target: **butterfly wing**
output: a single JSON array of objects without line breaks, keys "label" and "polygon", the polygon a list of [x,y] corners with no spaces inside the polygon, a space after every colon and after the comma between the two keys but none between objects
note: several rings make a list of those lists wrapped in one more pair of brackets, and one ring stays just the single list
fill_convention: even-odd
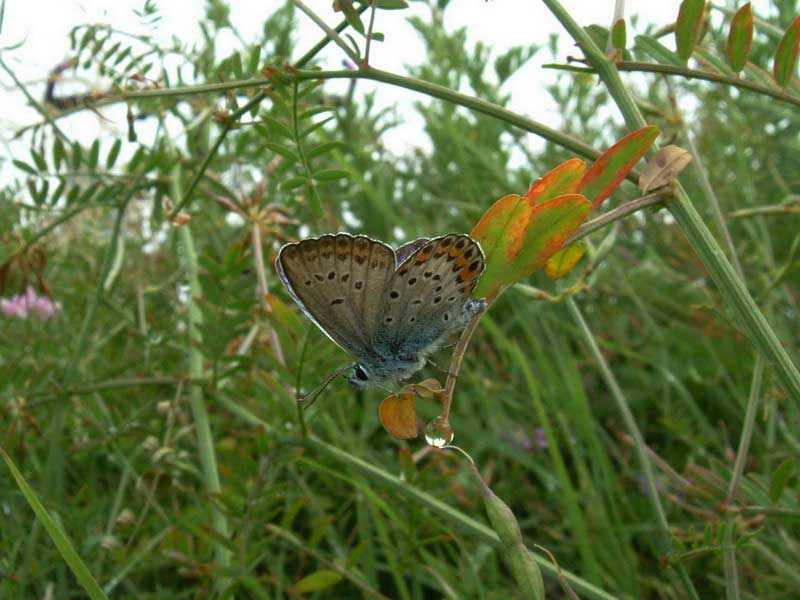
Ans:
[{"label": "butterfly wing", "polygon": [[381,308],[381,321],[376,327],[372,341],[373,347],[382,355],[398,357],[411,356],[428,351],[447,333],[464,326],[466,321],[484,305],[468,300],[485,267],[484,256],[479,244],[466,235],[451,234],[429,240],[417,248],[397,269],[388,284]]},{"label": "butterfly wing", "polygon": [[295,301],[311,320],[333,341],[356,358],[363,359],[373,355],[371,340],[381,306],[380,301],[395,269],[394,253],[389,246],[366,237],[340,233],[283,245],[276,259],[276,271]]},{"label": "butterfly wing", "polygon": [[429,238],[419,238],[401,246],[395,250],[395,260],[397,267],[404,262],[425,243],[429,241]]}]

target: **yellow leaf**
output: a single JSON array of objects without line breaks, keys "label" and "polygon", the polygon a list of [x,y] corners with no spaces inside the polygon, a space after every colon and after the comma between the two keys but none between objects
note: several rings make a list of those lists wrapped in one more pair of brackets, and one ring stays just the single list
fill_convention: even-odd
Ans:
[{"label": "yellow leaf", "polygon": [[545,265],[545,272],[549,278],[555,280],[563,277],[570,273],[586,251],[586,245],[580,242],[576,242],[563,248],[557,252],[549,259]]},{"label": "yellow leaf", "polygon": [[379,406],[379,418],[385,430],[393,437],[397,439],[409,439],[417,437],[417,420],[415,408],[415,393],[405,391],[386,397]]}]

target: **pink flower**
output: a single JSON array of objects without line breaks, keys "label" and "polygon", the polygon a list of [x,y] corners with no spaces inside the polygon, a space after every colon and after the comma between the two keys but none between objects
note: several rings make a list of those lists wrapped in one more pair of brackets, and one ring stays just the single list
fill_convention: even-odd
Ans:
[{"label": "pink flower", "polygon": [[50,298],[46,296],[38,296],[35,290],[29,286],[26,290],[24,294],[19,294],[14,296],[9,299],[5,298],[0,299],[0,310],[5,316],[18,318],[23,320],[27,318],[31,312],[35,313],[40,320],[47,321],[60,311],[60,304],[55,302]]},{"label": "pink flower", "polygon": [[20,294],[9,299],[4,298],[0,299],[0,310],[2,310],[3,314],[9,317],[16,317],[22,319],[26,319],[28,313],[26,304],[23,297]]}]

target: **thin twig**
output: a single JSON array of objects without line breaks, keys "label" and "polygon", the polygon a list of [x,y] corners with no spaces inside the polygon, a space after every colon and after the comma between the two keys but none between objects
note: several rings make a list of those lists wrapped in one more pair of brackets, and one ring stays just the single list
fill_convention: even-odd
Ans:
[{"label": "thin twig", "polygon": [[[714,72],[687,68],[683,66],[635,61],[621,61],[614,63],[618,71],[626,72],[649,72],[683,77],[689,79],[698,79],[732,86],[744,90],[759,93],[793,105],[800,106],[800,97],[794,96],[779,90],[763,86],[748,80],[724,75]],[[585,73],[595,73],[596,69],[581,66],[557,64],[552,63],[543,65],[543,68],[566,70]]]},{"label": "thin twig", "polygon": [[25,96],[31,104],[45,119],[60,139],[66,143],[70,143],[69,139],[56,124],[52,116],[28,91],[23,83],[18,79],[13,71],[8,67],[4,61],[0,57],[0,65],[12,79],[17,87]]},{"label": "thin twig", "polygon": [[[257,277],[260,304],[265,313],[271,313],[272,309],[267,300],[269,292],[263,255],[263,249],[261,241],[260,223],[258,219],[253,219],[251,229],[251,237]],[[285,359],[280,341],[274,328],[270,323],[267,327],[267,332],[273,354],[280,365],[285,365]]]},{"label": "thin twig", "polygon": [[355,64],[360,64],[360,58],[353,50],[338,34],[335,30],[331,28],[312,10],[301,0],[293,0],[291,1],[328,35],[326,36],[339,46]]},{"label": "thin twig", "polygon": [[611,223],[624,218],[638,211],[651,206],[662,203],[672,192],[671,188],[666,188],[627,202],[605,213],[600,216],[585,223],[567,240],[561,245],[564,247]]},{"label": "thin twig", "polygon": [[371,11],[366,40],[365,55],[360,67],[365,68],[369,68],[369,63],[370,51],[372,39],[374,22],[376,10],[376,0],[372,0],[371,5]]}]

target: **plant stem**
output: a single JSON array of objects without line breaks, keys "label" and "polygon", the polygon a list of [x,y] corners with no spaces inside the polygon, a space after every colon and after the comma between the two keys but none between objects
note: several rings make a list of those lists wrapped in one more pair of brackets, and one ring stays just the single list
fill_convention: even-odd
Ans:
[{"label": "plant stem", "polygon": [[[259,298],[262,309],[266,313],[271,313],[272,309],[267,301],[267,297],[269,293],[261,239],[260,224],[259,219],[253,219],[251,227],[251,239],[255,263],[255,268],[257,276]],[[278,335],[274,328],[271,324],[267,324],[267,332],[273,354],[280,365],[285,365],[285,359]]]},{"label": "plant stem", "polygon": [[354,64],[359,64],[360,58],[346,42],[339,36],[337,31],[331,28],[312,10],[301,0],[291,0],[295,6],[296,6],[303,12],[319,27],[325,32],[328,38],[341,48]]},{"label": "plant stem", "polygon": [[585,223],[568,239],[562,244],[562,248],[615,221],[620,220],[642,209],[662,203],[672,194],[672,189],[666,188],[624,203],[613,209],[604,213],[600,216]]},{"label": "plant stem", "polygon": [[[210,508],[213,528],[220,537],[227,540],[230,534],[227,517],[213,497],[221,494],[221,485],[216,460],[213,437],[203,394],[203,389],[199,386],[191,386],[188,392],[197,441],[203,484],[210,497]],[[203,357],[200,350],[202,339],[201,329],[203,318],[196,299],[202,297],[202,289],[199,281],[197,257],[189,225],[178,227],[183,259],[189,285],[187,350],[189,374],[194,379],[203,379]],[[223,570],[231,565],[231,552],[223,542],[213,541],[216,561]],[[175,198],[180,198],[180,165],[176,165],[172,173],[172,191]],[[218,590],[223,589],[227,582],[221,577],[216,580],[215,585]]]},{"label": "plant stem", "polygon": [[487,306],[485,310],[474,316],[470,322],[465,327],[460,336],[452,356],[444,390],[442,394],[442,409],[437,421],[442,428],[447,429],[454,390],[463,357],[472,336],[482,316],[489,307]]},{"label": "plant stem", "polygon": [[[750,338],[775,370],[779,382],[789,397],[800,405],[800,374],[783,346],[736,273],[681,186],[675,182],[675,201],[668,204],[668,208],[714,281],[723,297],[739,318]],[[622,114],[629,128],[633,130],[644,127],[646,123],[635,101],[624,85],[614,64],[609,62],[584,29],[580,27],[557,0],[542,0],[580,46],[588,62],[599,75]],[[657,149],[657,144],[653,144],[653,150]]]},{"label": "plant stem", "polygon": [[370,20],[369,22],[366,39],[366,43],[364,59],[361,65],[362,68],[368,68],[373,31],[376,8],[376,0],[371,0],[370,4],[371,8]]},{"label": "plant stem", "polygon": [[[732,475],[729,484],[725,504],[729,506],[733,503],[737,487],[743,473],[748,454],[761,392],[764,368],[764,360],[759,354],[756,359],[746,411],[741,433]],[[734,514],[730,514],[726,520],[726,526],[723,544],[723,557],[727,600],[739,600],[741,596],[739,586],[738,571],[736,561],[736,549],[732,539],[735,526]]]},{"label": "plant stem", "polygon": [[[758,93],[793,105],[800,106],[800,97],[794,96],[783,91],[764,86],[742,78],[727,76],[716,72],[693,69],[683,66],[648,62],[628,61],[620,61],[615,64],[618,71],[631,72],[646,72],[678,76],[690,79],[704,80],[727,85],[744,90]],[[555,68],[578,72],[591,73],[600,72],[595,68],[571,65],[547,64],[542,68]]]},{"label": "plant stem", "polygon": [[732,475],[729,485],[725,503],[729,504],[733,503],[737,487],[743,473],[753,432],[754,424],[761,393],[764,369],[763,360],[757,359],[755,365],[743,424]]},{"label": "plant stem", "polygon": [[702,190],[705,195],[720,234],[727,248],[729,258],[738,276],[744,281],[744,273],[734,244],[720,207],[720,204],[714,191],[694,140],[685,123],[679,109],[672,86],[668,79],[666,82],[674,111],[680,124],[680,128],[689,150],[694,166],[698,173]]},{"label": "plant stem", "polygon": [[0,57],[0,65],[11,78],[13,82],[31,104],[45,119],[48,124],[51,125],[57,136],[63,141],[69,145],[70,141],[57,125],[50,112],[43,107],[28,91],[24,84],[17,78],[15,73],[8,67],[4,61]]}]

